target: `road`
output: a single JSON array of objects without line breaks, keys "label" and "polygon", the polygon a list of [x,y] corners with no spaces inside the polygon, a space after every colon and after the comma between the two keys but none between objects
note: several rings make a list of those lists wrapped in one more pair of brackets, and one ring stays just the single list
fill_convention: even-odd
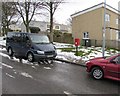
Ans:
[{"label": "road", "polygon": [[[95,80],[92,78],[90,76],[86,71],[86,69],[87,68],[76,65],[74,65],[67,63],[55,61],[53,64],[40,64],[34,63],[34,64],[27,62],[21,63],[15,59],[10,59],[5,51],[1,51],[0,54],[2,60],[0,63],[2,66],[0,69],[2,69],[2,94],[65,94],[69,96],[75,96],[72,94],[118,94],[120,89],[120,85],[119,82],[110,80],[108,79],[99,80]],[[79,95],[74,95],[77,96]]]}]

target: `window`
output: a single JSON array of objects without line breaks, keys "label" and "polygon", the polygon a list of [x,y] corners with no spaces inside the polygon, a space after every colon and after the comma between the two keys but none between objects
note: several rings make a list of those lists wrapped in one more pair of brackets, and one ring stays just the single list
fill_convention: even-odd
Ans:
[{"label": "window", "polygon": [[56,25],[58,26],[55,26],[55,29],[58,30],[60,29],[60,26]]},{"label": "window", "polygon": [[17,42],[21,42],[22,41],[21,36],[21,34],[17,33],[13,35],[14,41]]},{"label": "window", "polygon": [[118,19],[116,19],[116,24],[118,24]]},{"label": "window", "polygon": [[110,21],[110,16],[111,15],[107,14],[105,16],[105,21]]},{"label": "window", "polygon": [[120,31],[117,30],[116,33],[116,40],[120,40]]},{"label": "window", "polygon": [[116,61],[117,64],[120,64],[120,56],[117,57],[113,60]]},{"label": "window", "polygon": [[120,30],[118,33],[118,38],[120,41]]},{"label": "window", "polygon": [[83,34],[83,38],[86,39],[90,38],[89,37],[89,32],[84,32]]},{"label": "window", "polygon": [[49,38],[45,35],[30,35],[30,38],[33,43],[39,44],[43,43],[42,44],[46,43],[50,43]]}]

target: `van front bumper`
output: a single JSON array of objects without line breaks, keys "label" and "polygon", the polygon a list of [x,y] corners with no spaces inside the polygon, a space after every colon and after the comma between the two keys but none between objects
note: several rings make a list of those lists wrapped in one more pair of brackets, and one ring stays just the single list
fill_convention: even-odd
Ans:
[{"label": "van front bumper", "polygon": [[38,61],[46,59],[54,59],[57,55],[58,54],[46,55],[34,54],[34,61]]}]

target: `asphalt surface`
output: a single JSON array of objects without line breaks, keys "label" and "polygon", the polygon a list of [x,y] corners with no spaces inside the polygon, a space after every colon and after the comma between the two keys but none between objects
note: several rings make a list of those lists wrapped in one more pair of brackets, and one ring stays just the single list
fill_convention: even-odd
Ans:
[{"label": "asphalt surface", "polygon": [[0,66],[0,70],[2,69],[2,94],[65,94],[69,96],[74,96],[74,94],[118,94],[120,90],[120,86],[119,82],[107,79],[99,80],[95,80],[92,78],[90,76],[86,71],[86,68],[84,67],[71,64],[62,62],[55,61],[53,64],[43,64],[45,63],[38,64],[36,63],[32,64],[28,62],[26,63],[21,63],[13,59],[9,59],[6,54],[8,54],[5,52],[0,52],[0,53],[4,53],[0,55],[2,59],[2,60],[0,63],[2,66],[2,68]]}]

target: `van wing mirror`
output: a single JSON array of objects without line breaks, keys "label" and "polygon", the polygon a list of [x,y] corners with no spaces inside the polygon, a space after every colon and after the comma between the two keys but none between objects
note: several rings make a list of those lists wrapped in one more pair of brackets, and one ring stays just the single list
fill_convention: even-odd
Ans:
[{"label": "van wing mirror", "polygon": [[27,40],[27,44],[26,42],[27,46],[31,46],[30,40]]}]

